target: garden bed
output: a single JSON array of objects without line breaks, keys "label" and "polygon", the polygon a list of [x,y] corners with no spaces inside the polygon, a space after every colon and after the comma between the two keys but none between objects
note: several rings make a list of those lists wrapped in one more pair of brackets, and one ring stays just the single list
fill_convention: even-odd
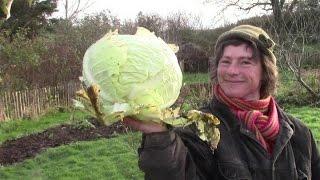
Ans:
[{"label": "garden bed", "polygon": [[108,138],[127,132],[131,130],[126,127],[120,122],[114,124],[109,126],[101,126],[93,119],[90,120],[94,127],[85,126],[68,124],[64,124],[51,128],[39,133],[33,134],[28,135],[23,137],[6,141],[1,144],[0,149],[0,165],[4,166],[23,161],[26,159],[35,157],[39,153],[49,148],[69,144],[73,142],[82,141],[95,140],[101,138]]}]

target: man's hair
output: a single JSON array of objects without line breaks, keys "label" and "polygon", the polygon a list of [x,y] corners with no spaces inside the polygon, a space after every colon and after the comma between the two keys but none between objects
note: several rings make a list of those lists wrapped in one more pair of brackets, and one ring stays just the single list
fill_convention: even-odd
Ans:
[{"label": "man's hair", "polygon": [[211,81],[214,85],[218,83],[217,76],[217,70],[219,61],[221,58],[224,52],[224,48],[229,45],[240,46],[238,45],[245,44],[253,49],[253,59],[259,59],[261,60],[262,70],[262,76],[260,94],[260,98],[265,98],[276,93],[276,88],[278,80],[278,72],[276,64],[271,60],[269,56],[263,53],[263,51],[258,48],[257,44],[253,41],[249,41],[244,39],[238,38],[234,38],[232,39],[228,39],[222,42],[216,46],[215,53],[214,57],[210,59],[210,77]]}]

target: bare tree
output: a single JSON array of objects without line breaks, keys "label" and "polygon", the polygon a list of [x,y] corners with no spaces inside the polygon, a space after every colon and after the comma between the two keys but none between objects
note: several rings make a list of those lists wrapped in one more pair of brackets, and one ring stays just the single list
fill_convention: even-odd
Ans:
[{"label": "bare tree", "polygon": [[176,43],[181,43],[182,39],[182,35],[183,31],[187,29],[189,30],[193,30],[193,29],[202,27],[202,23],[199,16],[192,16],[182,12],[177,12],[172,14],[171,14],[166,17],[166,29],[163,36],[166,41]]},{"label": "bare tree", "polygon": [[76,18],[77,17],[79,13],[83,12],[95,3],[91,1],[93,0],[81,0],[83,1],[77,0],[63,0],[64,2],[64,6],[65,14],[64,18],[67,20],[72,20]]},{"label": "bare tree", "polygon": [[214,0],[205,0],[202,2],[207,3],[221,4],[224,7],[220,10],[223,11],[231,7],[236,7],[240,10],[247,11],[247,12],[251,11],[256,8],[258,8],[267,12],[272,12],[274,22],[274,26],[273,30],[278,33],[282,31],[283,23],[283,13],[287,11],[293,11],[293,10],[301,0],[256,0],[252,1],[242,0],[232,0],[228,1]]},{"label": "bare tree", "polygon": [[[318,50],[310,52],[307,52],[306,48],[312,37],[312,33],[309,26],[315,27],[319,27],[320,24],[319,17],[313,17],[318,19],[313,22],[305,23],[304,24],[305,20],[296,18],[302,16],[298,10],[298,12],[287,14],[287,17],[291,16],[290,20],[291,26],[286,28],[285,35],[286,33],[286,41],[278,42],[278,56],[286,63],[287,67],[294,75],[299,84],[305,88],[309,94],[320,100],[320,91],[317,92],[317,87],[310,86],[313,83],[307,82],[308,74],[304,76],[305,71],[305,66],[310,60],[314,54],[320,55],[320,51]],[[308,16],[313,16],[312,11],[308,11]]]},{"label": "bare tree", "polygon": [[158,36],[160,36],[164,30],[165,26],[165,22],[163,18],[160,15],[156,14],[144,14],[141,12],[139,12],[136,18],[136,25],[139,26],[144,27],[155,33]]}]

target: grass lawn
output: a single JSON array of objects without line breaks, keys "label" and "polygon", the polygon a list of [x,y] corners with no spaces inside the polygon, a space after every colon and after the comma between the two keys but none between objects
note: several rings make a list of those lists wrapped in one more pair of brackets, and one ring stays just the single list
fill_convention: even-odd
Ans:
[{"label": "grass lawn", "polygon": [[116,138],[106,139],[101,139],[96,141],[80,142],[55,148],[49,149],[37,156],[36,158],[30,159],[18,164],[5,167],[0,167],[0,179],[86,179],[84,180],[93,179],[123,180],[132,179],[143,179],[143,173],[138,168],[137,163],[137,154],[136,150],[141,137],[140,133],[131,133],[129,134],[120,136]]},{"label": "grass lawn", "polygon": [[312,131],[315,138],[318,142],[318,147],[320,144],[320,108],[301,107],[292,107],[287,109],[287,112],[291,114],[295,117],[298,118],[306,124],[311,130]]},{"label": "grass lawn", "polygon": [[[109,139],[101,139],[94,141],[90,141],[78,142],[46,150],[34,158],[25,161],[17,164],[4,167],[0,167],[0,179],[108,179],[112,180],[139,179],[143,179],[143,173],[138,169],[137,149],[139,145],[141,137],[141,133],[130,133]],[[40,132],[47,128],[66,122],[70,122],[70,113],[56,113],[54,114],[49,114],[36,120],[24,121],[15,121],[3,123],[0,128],[0,138],[2,142],[7,139],[18,137],[35,132]],[[320,140],[320,127],[317,122],[320,116],[320,109],[307,107],[295,108],[288,108],[287,111],[297,117],[302,119],[312,130],[317,140]],[[77,112],[76,116],[81,118],[85,115]]]},{"label": "grass lawn", "polygon": [[198,83],[208,83],[209,81],[209,73],[184,73],[183,76],[183,83],[187,85],[187,84]]},{"label": "grass lawn", "polygon": [[[71,114],[73,113],[67,112],[59,113],[55,112],[51,112],[49,113],[36,119],[28,120],[14,120],[0,123],[0,144],[6,140],[20,137],[25,135],[43,131],[45,129],[64,123],[70,123],[71,119]],[[74,114],[74,119],[78,119],[86,117],[85,113],[78,111],[77,110]]]}]

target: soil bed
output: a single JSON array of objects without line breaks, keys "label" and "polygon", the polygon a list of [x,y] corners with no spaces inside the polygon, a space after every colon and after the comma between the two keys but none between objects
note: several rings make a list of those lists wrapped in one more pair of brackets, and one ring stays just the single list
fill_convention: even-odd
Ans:
[{"label": "soil bed", "polygon": [[63,124],[56,127],[50,128],[42,132],[7,141],[3,142],[0,147],[0,165],[6,166],[15,163],[24,161],[26,159],[32,158],[42,151],[52,147],[55,147],[72,143],[72,142],[81,141],[95,140],[99,138],[108,138],[113,137],[117,134],[125,133],[131,130],[126,127],[120,122],[114,124],[110,126],[103,126],[99,125],[95,120],[91,120],[95,127],[83,127],[81,128],[78,126],[67,124]]}]

